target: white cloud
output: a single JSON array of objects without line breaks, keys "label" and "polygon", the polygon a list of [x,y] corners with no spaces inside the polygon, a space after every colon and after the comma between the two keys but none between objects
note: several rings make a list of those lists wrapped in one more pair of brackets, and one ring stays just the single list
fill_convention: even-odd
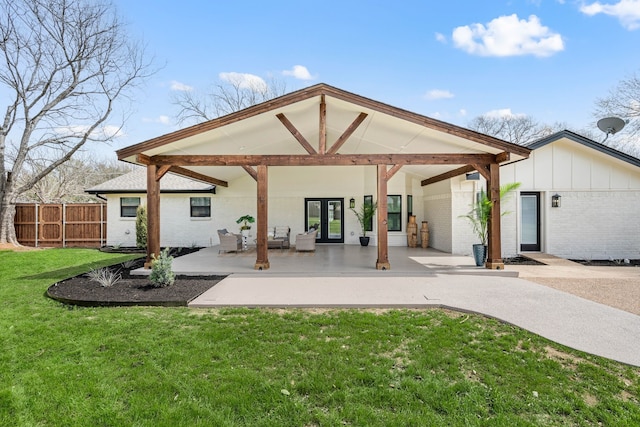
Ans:
[{"label": "white cloud", "polygon": [[467,112],[466,109],[460,109],[458,113],[459,115],[459,116],[463,117],[467,116]]},{"label": "white cloud", "polygon": [[291,76],[297,79],[304,80],[313,80],[314,78],[309,72],[305,66],[300,65],[296,65],[290,70],[285,70],[281,73],[286,76]]},{"label": "white cloud", "polygon": [[430,100],[445,99],[453,98],[454,94],[447,90],[434,89],[429,91],[425,94],[425,98]]},{"label": "white cloud", "polygon": [[503,16],[494,19],[485,26],[481,24],[473,24],[455,28],[452,34],[452,39],[457,47],[471,54],[483,56],[496,56],[500,57],[526,55],[532,55],[540,57],[550,56],[564,49],[564,44],[560,34],[554,33],[547,27],[543,26],[537,16],[532,15],[526,20],[521,20],[514,14],[509,16]]},{"label": "white cloud", "polygon": [[595,2],[588,5],[583,5],[580,7],[580,11],[585,14],[591,16],[602,13],[606,15],[614,16],[619,20],[623,27],[629,30],[635,30],[640,28],[640,0],[621,0],[614,4],[603,4],[599,2]]},{"label": "white cloud", "polygon": [[435,35],[435,37],[438,42],[445,43],[447,42],[447,40],[446,36],[441,33],[436,32]]},{"label": "white cloud", "polygon": [[193,87],[177,81],[173,80],[170,84],[170,89],[174,91],[184,91],[188,92],[193,90]]},{"label": "white cloud", "polygon": [[165,125],[171,125],[171,120],[169,116],[163,115],[161,115],[155,118],[143,118],[142,121],[146,123],[159,123]]},{"label": "white cloud", "polygon": [[513,118],[526,116],[524,115],[526,114],[514,114],[509,107],[504,109],[502,109],[492,110],[487,112],[482,115],[493,118],[498,118],[513,117]]},{"label": "white cloud", "polygon": [[252,74],[247,73],[227,72],[223,72],[219,73],[219,79],[226,81],[243,89],[253,89],[261,91],[265,91],[267,89],[267,85],[265,81],[260,77]]}]

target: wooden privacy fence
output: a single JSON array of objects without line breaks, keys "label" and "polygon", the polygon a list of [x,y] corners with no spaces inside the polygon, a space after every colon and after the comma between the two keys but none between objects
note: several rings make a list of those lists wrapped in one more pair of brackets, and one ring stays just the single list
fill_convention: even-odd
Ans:
[{"label": "wooden privacy fence", "polygon": [[16,213],[14,222],[18,241],[22,244],[28,246],[63,247],[100,247],[106,245],[107,217],[106,204],[86,203],[82,204],[16,204]]}]

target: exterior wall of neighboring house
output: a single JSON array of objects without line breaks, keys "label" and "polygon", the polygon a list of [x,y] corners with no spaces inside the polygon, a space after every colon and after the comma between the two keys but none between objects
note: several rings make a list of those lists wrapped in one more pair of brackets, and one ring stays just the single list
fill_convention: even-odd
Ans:
[{"label": "exterior wall of neighboring house", "polygon": [[[500,168],[501,184],[521,182],[520,188],[501,203],[502,212],[509,212],[501,217],[502,257],[511,257],[520,254],[522,210],[520,194],[524,192],[540,193],[540,231],[541,251],[561,257],[572,259],[640,259],[640,222],[637,218],[640,207],[640,167],[566,138],[561,138],[533,150],[529,158]],[[431,236],[431,247],[456,254],[471,255],[471,244],[478,242],[468,220],[462,217],[469,211],[477,191],[487,186],[484,180],[468,181],[462,176],[426,187],[424,192],[426,215],[432,225]],[[555,193],[561,196],[561,207],[551,208],[551,198]],[[451,245],[447,240],[447,235],[451,236]]]},{"label": "exterior wall of neighboring house", "polygon": [[[344,243],[358,245],[361,229],[356,217],[349,209],[349,200],[354,197],[358,209],[362,204],[365,196],[371,195],[376,201],[376,167],[336,166],[315,167],[270,167],[268,177],[268,226],[289,226],[291,230],[291,241],[295,242],[295,235],[305,231],[305,198],[344,198]],[[216,231],[223,228],[238,233],[240,228],[235,219],[247,214],[256,217],[256,181],[248,174],[230,182],[228,187],[216,186],[216,194],[173,194],[161,193],[160,216],[161,246],[211,246],[220,243]],[[388,195],[402,195],[402,231],[389,232],[389,246],[403,246],[407,244],[406,230],[407,220],[407,195],[413,195],[413,213],[419,221],[423,220],[422,188],[419,179],[399,170],[388,183]],[[140,197],[142,203],[146,204],[146,194],[132,193],[106,194],[108,209],[108,245],[135,246],[135,218],[121,218],[120,213],[120,197]],[[190,218],[189,197],[211,197],[211,218]],[[370,245],[376,245],[376,218],[374,218],[374,229],[366,234],[371,237]],[[256,224],[252,224],[251,239],[255,239]]]},{"label": "exterior wall of neighboring house", "polygon": [[[640,222],[636,219],[640,208],[640,167],[568,139],[561,139],[532,151],[530,159],[500,168],[503,182],[516,181],[523,183],[519,191],[535,191],[541,193],[541,236],[543,252],[571,259],[640,259]],[[503,250],[507,255],[519,252],[519,234]],[[551,207],[551,198],[555,193],[561,196],[560,207],[556,208]],[[517,230],[522,216],[519,210],[512,220]]]},{"label": "exterior wall of neighboring house", "polygon": [[[211,218],[191,218],[190,209],[190,197],[211,197],[212,203],[216,195],[208,194],[162,194],[160,204],[161,228],[161,245],[172,247],[210,246],[214,244],[214,236],[217,241],[217,233],[214,226],[213,209]],[[137,193],[124,194],[106,194],[107,202],[108,217],[107,236],[107,245],[116,246],[132,247],[136,246],[136,217],[121,217],[120,200],[124,197],[139,197],[142,205],[146,205],[146,195]]]}]

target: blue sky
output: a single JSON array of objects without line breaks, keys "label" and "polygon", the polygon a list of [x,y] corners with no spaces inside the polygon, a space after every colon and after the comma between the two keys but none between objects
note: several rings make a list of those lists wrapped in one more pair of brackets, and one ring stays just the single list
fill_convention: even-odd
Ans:
[{"label": "blue sky", "polygon": [[179,129],[175,119],[177,108],[171,104],[172,92],[180,90],[203,91],[230,73],[238,73],[249,79],[277,79],[285,82],[289,91],[322,82],[376,100],[462,126],[480,114],[527,114],[544,123],[563,122],[574,128],[595,127],[592,112],[595,100],[605,95],[622,79],[640,71],[640,0],[518,0],[385,1],[218,1],[114,0],[133,37],[141,37],[162,68],[139,93],[123,135],[112,144],[114,150]]}]

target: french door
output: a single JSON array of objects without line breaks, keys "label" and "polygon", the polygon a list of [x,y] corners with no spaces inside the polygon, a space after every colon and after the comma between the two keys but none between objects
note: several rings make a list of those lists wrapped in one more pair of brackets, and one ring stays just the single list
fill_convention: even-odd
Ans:
[{"label": "french door", "polygon": [[520,251],[541,251],[540,236],[540,192],[520,192],[521,208],[521,220]]},{"label": "french door", "polygon": [[305,198],[305,231],[312,227],[318,229],[318,233],[316,238],[316,242],[321,243],[344,243],[344,198]]}]

